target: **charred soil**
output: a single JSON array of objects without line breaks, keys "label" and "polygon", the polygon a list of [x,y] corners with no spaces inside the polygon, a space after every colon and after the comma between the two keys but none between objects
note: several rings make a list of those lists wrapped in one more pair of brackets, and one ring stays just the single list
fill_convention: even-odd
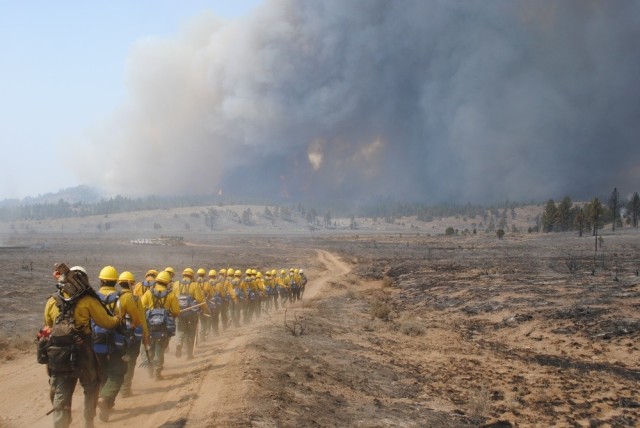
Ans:
[{"label": "charred soil", "polygon": [[[284,236],[196,236],[185,238],[187,245],[174,247],[132,246],[126,236],[95,239],[91,236],[33,235],[0,252],[0,266],[10,280],[0,293],[0,328],[6,340],[0,343],[5,398],[0,404],[0,427],[50,426],[47,375],[35,360],[35,351],[24,347],[40,326],[45,299],[52,291],[51,268],[56,261],[82,265],[95,275],[107,263],[140,276],[150,267],[261,268],[304,267],[310,279],[303,301],[266,313],[248,325],[223,331],[220,336],[198,344],[195,360],[188,362],[168,354],[165,380],[153,381],[142,368],[135,373],[133,398],[118,398],[112,420],[120,426],[246,426],[269,427],[318,426],[431,426],[435,427],[498,426],[636,426],[640,421],[638,342],[640,335],[640,279],[637,275],[640,235],[631,230],[605,236],[605,248],[594,258],[591,239],[562,234],[535,235],[515,234],[502,240],[486,235],[447,238],[411,234]],[[81,387],[74,398],[74,426],[81,426]]]}]

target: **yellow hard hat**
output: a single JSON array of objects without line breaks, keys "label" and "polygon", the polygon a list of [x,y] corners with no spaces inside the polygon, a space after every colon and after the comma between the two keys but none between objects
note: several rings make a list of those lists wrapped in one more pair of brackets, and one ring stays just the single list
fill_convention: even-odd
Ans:
[{"label": "yellow hard hat", "polygon": [[218,270],[218,273],[224,275],[226,275],[226,269],[224,268],[222,268]]},{"label": "yellow hard hat", "polygon": [[290,272],[294,272],[294,268],[290,268],[289,270]]},{"label": "yellow hard hat", "polygon": [[272,271],[268,270],[265,272],[265,276],[270,276],[271,274],[271,272]]},{"label": "yellow hard hat", "polygon": [[234,269],[232,268],[227,269],[227,273],[226,271],[227,276],[233,276],[234,274]]},{"label": "yellow hard hat", "polygon": [[257,274],[257,270],[256,269],[252,269],[251,272],[252,275],[256,275]]},{"label": "yellow hard hat", "polygon": [[163,270],[166,272],[171,273],[169,274],[174,275],[175,273],[175,272],[174,268],[170,267],[167,267]]},{"label": "yellow hard hat", "polygon": [[194,272],[192,268],[185,268],[183,271],[183,276],[188,276],[192,277],[194,276]]},{"label": "yellow hard hat", "polygon": [[285,275],[286,274],[286,270],[284,269],[283,268],[280,272],[281,275]]},{"label": "yellow hard hat", "polygon": [[298,268],[294,269],[294,273],[296,273],[296,274],[300,271],[297,269]]},{"label": "yellow hard hat", "polygon": [[262,273],[261,272],[257,272],[256,274],[257,278],[261,278],[262,277]]},{"label": "yellow hard hat", "polygon": [[167,285],[171,280],[171,275],[170,273],[166,271],[162,271],[157,275],[156,280],[157,283],[163,285]]},{"label": "yellow hard hat", "polygon": [[271,275],[273,276],[277,275],[277,273],[276,269],[272,269],[271,271]]},{"label": "yellow hard hat", "polygon": [[245,274],[247,275],[251,275],[252,271],[251,269],[246,269]]},{"label": "yellow hard hat", "polygon": [[206,274],[206,270],[204,268],[200,268],[197,270],[197,274],[200,276],[204,276]]},{"label": "yellow hard hat", "polygon": [[106,266],[100,271],[99,278],[99,279],[107,281],[117,281],[118,279],[118,274],[116,269],[112,266]]},{"label": "yellow hard hat", "polygon": [[155,269],[150,269],[145,273],[145,277],[149,276],[153,276],[156,277],[158,273]]},{"label": "yellow hard hat", "polygon": [[217,276],[217,273],[215,269],[213,269],[209,271],[208,275],[209,277],[216,276]]},{"label": "yellow hard hat", "polygon": [[242,274],[243,273],[239,270],[235,270],[234,275],[235,276],[241,276]]},{"label": "yellow hard hat", "polygon": [[124,271],[119,275],[118,282],[127,282],[131,283],[135,282],[135,280],[134,276],[131,272],[127,271]]}]

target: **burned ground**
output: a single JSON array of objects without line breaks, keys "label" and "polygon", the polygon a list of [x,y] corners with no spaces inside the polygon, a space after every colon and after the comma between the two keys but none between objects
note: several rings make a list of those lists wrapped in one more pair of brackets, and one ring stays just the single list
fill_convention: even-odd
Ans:
[{"label": "burned ground", "polygon": [[[195,410],[174,413],[169,422],[195,426],[476,426],[493,423],[502,426],[634,426],[640,423],[638,340],[640,336],[640,279],[637,275],[640,235],[630,230],[604,236],[605,247],[594,260],[592,238],[561,234],[515,234],[498,241],[494,236],[440,237],[413,234],[273,235],[186,236],[189,245],[176,247],[135,247],[124,236],[100,237],[27,236],[15,243],[19,248],[0,250],[0,266],[12,279],[0,294],[0,301],[7,310],[0,315],[0,329],[15,343],[25,331],[32,335],[39,326],[43,304],[52,287],[50,268],[58,261],[84,265],[96,274],[105,263],[132,270],[138,276],[150,267],[254,267],[262,269],[304,266],[313,281],[334,268],[319,256],[321,250],[338,255],[351,272],[329,278],[317,295],[287,309],[287,321],[304,323],[304,334],[295,337],[285,326],[283,310],[263,316],[257,325],[227,332],[212,347],[200,351],[199,368],[173,387],[185,389],[176,404],[182,410],[201,400],[212,400],[199,420]],[[204,388],[194,392],[188,386],[209,375],[221,377],[216,387],[233,387],[221,382],[228,377],[242,386],[242,399],[232,403]],[[125,427],[128,419],[142,425],[135,406],[121,414]],[[13,350],[10,358],[36,359]],[[20,426],[12,419],[4,419],[7,426]]]}]

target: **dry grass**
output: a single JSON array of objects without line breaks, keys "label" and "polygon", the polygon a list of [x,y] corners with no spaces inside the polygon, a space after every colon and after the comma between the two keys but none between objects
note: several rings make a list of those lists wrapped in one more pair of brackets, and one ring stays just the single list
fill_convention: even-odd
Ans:
[{"label": "dry grass", "polygon": [[385,276],[382,280],[381,287],[382,289],[386,289],[392,287],[393,285],[393,280],[391,277]]},{"label": "dry grass", "polygon": [[468,404],[467,405],[469,418],[473,424],[481,424],[489,413],[491,401],[490,393],[487,388],[483,386],[479,389],[472,389]]},{"label": "dry grass", "polygon": [[426,333],[426,328],[423,323],[415,319],[410,319],[412,320],[407,320],[399,324],[399,330],[404,334],[408,336],[420,336]]},{"label": "dry grass", "polygon": [[[397,320],[394,321],[394,329],[408,336],[420,336],[426,333],[427,327],[426,329],[425,321],[421,318],[412,313],[407,312],[403,312],[396,315]],[[390,320],[395,317],[390,316]]]},{"label": "dry grass", "polygon": [[370,304],[370,313],[373,319],[377,318],[385,320],[388,320],[391,313],[391,307],[387,303],[383,301],[378,299],[374,299]]},{"label": "dry grass", "polygon": [[33,339],[30,339],[22,336],[15,338],[4,338],[0,339],[0,361],[10,361],[15,359],[18,355],[18,354],[22,354],[30,350],[33,350],[35,355],[35,347]]}]

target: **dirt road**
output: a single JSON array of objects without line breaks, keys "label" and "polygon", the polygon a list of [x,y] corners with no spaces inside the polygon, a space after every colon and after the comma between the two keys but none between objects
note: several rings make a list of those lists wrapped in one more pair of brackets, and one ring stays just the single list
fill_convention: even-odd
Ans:
[{"label": "dirt road", "polygon": [[[248,344],[282,323],[284,311],[280,310],[250,325],[224,331],[219,337],[198,345],[194,360],[177,359],[174,354],[176,339],[172,339],[166,357],[164,379],[160,381],[152,380],[144,369],[137,369],[133,384],[134,396],[127,398],[118,398],[109,423],[122,427],[194,427],[211,426],[214,413],[219,421],[221,415],[243,413],[244,408],[249,405],[248,384],[245,374],[260,364],[260,356],[252,355],[251,360],[245,359],[250,353],[247,349]],[[44,367],[35,363],[35,355],[27,355],[5,363],[0,368],[4,397],[0,402],[0,427],[47,427],[51,425],[51,417],[45,415],[50,408],[47,379]],[[310,281],[307,285],[305,301],[317,298],[320,292],[328,283],[337,281],[349,271],[349,266],[332,253],[317,249],[317,257],[322,269],[309,272]],[[73,400],[73,427],[82,426],[82,389],[78,384]],[[96,419],[96,425],[107,425]],[[295,303],[292,308],[300,307],[302,303]],[[222,423],[234,425],[233,420]]]}]

